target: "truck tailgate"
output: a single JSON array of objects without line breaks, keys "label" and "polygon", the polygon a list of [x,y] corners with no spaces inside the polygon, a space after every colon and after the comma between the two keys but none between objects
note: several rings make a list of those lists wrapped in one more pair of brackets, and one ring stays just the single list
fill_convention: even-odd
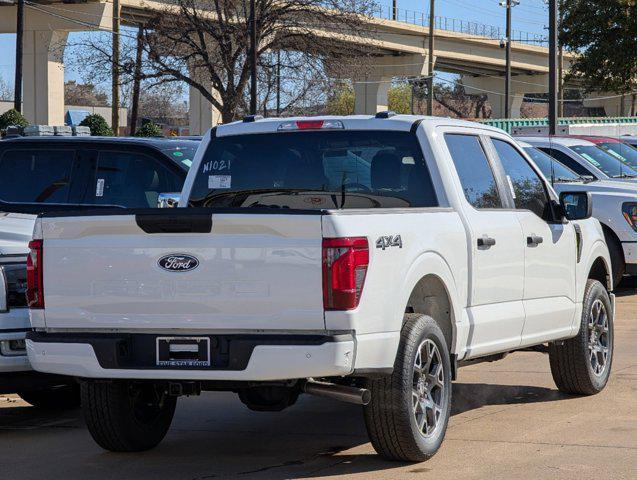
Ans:
[{"label": "truck tailgate", "polygon": [[84,329],[163,330],[177,329],[238,331],[247,330],[321,330],[325,329],[322,298],[321,236],[321,216],[316,214],[207,213],[204,220],[212,219],[212,227],[190,229],[195,213],[185,208],[170,213],[101,215],[41,218],[44,258],[43,264],[46,328]]}]

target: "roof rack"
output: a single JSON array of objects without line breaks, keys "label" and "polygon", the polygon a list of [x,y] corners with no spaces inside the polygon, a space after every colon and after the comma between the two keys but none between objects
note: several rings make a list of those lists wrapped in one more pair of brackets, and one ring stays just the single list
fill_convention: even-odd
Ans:
[{"label": "roof rack", "polygon": [[85,126],[59,126],[37,125],[30,125],[25,127],[17,126],[8,126],[5,134],[5,138],[26,137],[64,136],[66,137],[73,136],[91,136],[90,128]]}]

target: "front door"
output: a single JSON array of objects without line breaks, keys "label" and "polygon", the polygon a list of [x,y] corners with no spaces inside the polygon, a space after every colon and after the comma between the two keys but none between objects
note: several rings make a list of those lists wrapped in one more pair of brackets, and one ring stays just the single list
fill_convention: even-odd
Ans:
[{"label": "front door", "polygon": [[575,270],[576,262],[576,238],[573,224],[555,222],[549,195],[543,180],[516,147],[506,139],[491,138],[504,172],[524,236],[525,274],[523,300],[526,318],[522,335],[522,345],[530,345],[569,335],[576,304]]}]

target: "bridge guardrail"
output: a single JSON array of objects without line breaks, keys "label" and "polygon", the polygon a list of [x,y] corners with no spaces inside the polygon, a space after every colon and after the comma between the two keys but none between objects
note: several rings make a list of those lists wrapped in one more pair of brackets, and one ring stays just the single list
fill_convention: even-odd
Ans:
[{"label": "bridge guardrail", "polygon": [[[464,34],[479,36],[491,39],[500,40],[506,36],[503,28],[491,25],[443,16],[435,16],[435,28]],[[425,27],[429,25],[429,14],[419,11],[397,8],[395,18],[393,14],[393,7],[379,4],[373,11],[372,15],[377,18],[408,23]],[[516,30],[512,30],[512,41],[519,43],[540,45],[548,41],[543,35],[525,31]]]}]

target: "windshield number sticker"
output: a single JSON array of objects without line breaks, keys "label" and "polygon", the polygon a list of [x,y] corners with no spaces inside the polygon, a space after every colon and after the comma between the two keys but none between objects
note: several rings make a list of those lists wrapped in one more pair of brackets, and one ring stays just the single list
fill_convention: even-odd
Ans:
[{"label": "windshield number sticker", "polygon": [[586,159],[590,163],[599,168],[602,165],[587,153],[580,153],[580,155]]},{"label": "windshield number sticker", "polygon": [[105,179],[99,178],[101,179],[97,179],[95,196],[98,197],[103,197],[104,191],[104,189]]},{"label": "windshield number sticker", "polygon": [[230,169],[231,162],[226,160],[217,160],[211,161],[203,164],[202,173],[206,173],[214,171],[226,170]]},{"label": "windshield number sticker", "polygon": [[376,244],[376,248],[380,249],[385,250],[390,247],[395,247],[402,248],[403,246],[402,242],[401,235],[397,235],[393,236],[391,235],[389,236],[382,236],[377,239]]},{"label": "windshield number sticker", "polygon": [[231,188],[231,175],[210,175],[208,178],[208,189],[227,189]]}]

